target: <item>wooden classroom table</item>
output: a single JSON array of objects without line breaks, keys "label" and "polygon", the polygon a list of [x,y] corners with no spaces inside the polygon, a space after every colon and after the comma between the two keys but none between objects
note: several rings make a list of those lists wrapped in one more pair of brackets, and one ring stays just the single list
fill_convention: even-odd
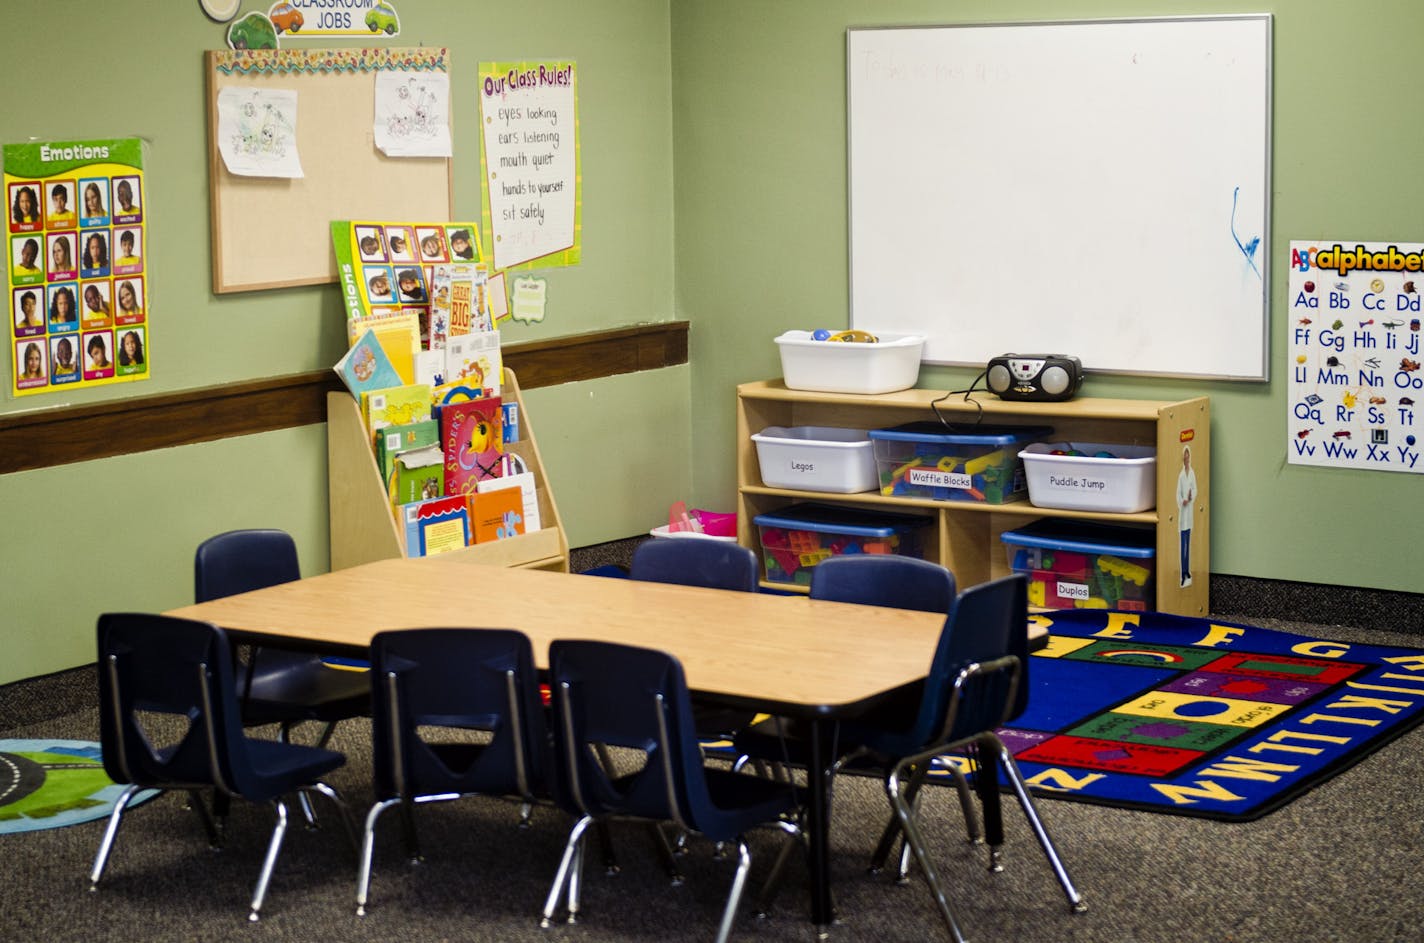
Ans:
[{"label": "wooden classroom table", "polygon": [[[821,725],[858,715],[896,689],[924,678],[945,618],[942,614],[790,597],[467,563],[456,554],[414,559],[388,559],[170,611],[166,615],[203,620],[222,626],[240,641],[365,657],[371,637],[381,630],[430,627],[516,628],[530,637],[539,668],[547,668],[548,643],[557,638],[596,639],[661,649],[681,660],[690,689],[704,700],[809,720],[813,725],[807,790],[813,922],[822,930],[832,922],[828,846],[829,806],[827,757],[820,757]],[[1044,636],[1043,630],[1031,624],[1031,635]]]}]

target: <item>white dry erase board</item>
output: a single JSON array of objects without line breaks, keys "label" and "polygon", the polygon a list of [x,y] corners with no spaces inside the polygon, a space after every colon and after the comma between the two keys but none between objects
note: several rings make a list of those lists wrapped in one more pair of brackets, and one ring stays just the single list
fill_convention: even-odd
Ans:
[{"label": "white dry erase board", "polygon": [[1079,356],[1088,371],[1262,380],[1267,378],[1271,83],[1271,17],[1260,15],[849,30],[847,43],[850,320],[852,327],[927,334],[925,361],[976,365],[1005,352],[1053,352]]}]

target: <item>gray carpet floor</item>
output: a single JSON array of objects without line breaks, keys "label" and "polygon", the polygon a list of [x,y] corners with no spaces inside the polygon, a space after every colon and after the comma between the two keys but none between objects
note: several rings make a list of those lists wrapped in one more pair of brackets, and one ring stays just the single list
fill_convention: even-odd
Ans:
[{"label": "gray carpet floor", "polygon": [[[355,856],[337,828],[289,830],[260,924],[246,922],[246,907],[272,822],[271,809],[238,804],[232,814],[227,847],[210,852],[195,816],[169,795],[128,813],[105,879],[97,893],[89,893],[87,875],[104,823],[0,836],[0,941],[176,941],[181,940],[358,941],[652,941],[712,939],[734,866],[697,841],[683,862],[687,883],[669,887],[645,831],[614,827],[621,874],[607,876],[589,861],[581,923],[540,929],[538,915],[571,821],[562,811],[541,808],[529,829],[519,829],[514,805],[479,798],[422,807],[417,812],[425,862],[405,862],[394,815],[382,819],[369,915],[354,915]],[[952,789],[929,789],[923,814],[952,903],[969,940],[1031,943],[1114,943],[1356,941],[1375,943],[1424,940],[1424,792],[1424,731],[1415,731],[1256,823],[1231,824],[1043,799],[1037,804],[1090,908],[1085,914],[1072,914],[1015,805],[1007,803],[1006,870],[989,874],[986,849],[967,844]],[[863,867],[889,809],[875,781],[845,776],[838,781],[833,822],[833,867],[839,918],[831,939],[880,943],[948,939],[922,880],[901,887]],[[0,736],[98,739],[92,671],[76,671],[0,688]],[[737,941],[809,940],[803,863],[798,860],[769,917],[758,919],[745,906],[733,933]],[[341,724],[332,745],[349,759],[330,779],[362,813],[369,802],[369,729],[361,722]],[[1424,647],[1419,634],[1241,619],[1343,641]],[[753,890],[782,838],[767,831],[753,836]]]}]

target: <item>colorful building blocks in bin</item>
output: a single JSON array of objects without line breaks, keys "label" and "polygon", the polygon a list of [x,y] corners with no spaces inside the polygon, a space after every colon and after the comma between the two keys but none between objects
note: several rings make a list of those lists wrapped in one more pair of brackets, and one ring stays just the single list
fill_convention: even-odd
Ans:
[{"label": "colorful building blocks in bin", "polygon": [[1141,611],[1154,608],[1155,593],[1154,580],[1155,537],[1152,527],[1114,526],[1094,522],[1044,519],[1002,534],[1011,569],[1028,577],[1030,604],[1045,608],[1105,608]]},{"label": "colorful building blocks in bin", "polygon": [[767,582],[808,585],[811,572],[818,563],[832,556],[862,553],[921,555],[920,531],[931,523],[929,518],[913,515],[816,504],[803,504],[753,518],[759,530]]},{"label": "colorful building blocks in bin", "polygon": [[1041,426],[1024,427],[977,424],[949,426],[936,422],[914,422],[886,429],[871,430],[869,436],[873,444],[882,495],[1001,504],[1026,497],[1027,486],[1018,452],[1023,444],[1051,436],[1052,428]]}]

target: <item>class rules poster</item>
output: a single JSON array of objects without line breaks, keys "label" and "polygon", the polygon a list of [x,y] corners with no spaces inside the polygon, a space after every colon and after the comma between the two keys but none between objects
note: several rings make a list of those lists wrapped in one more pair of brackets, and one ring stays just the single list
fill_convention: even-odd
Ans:
[{"label": "class rules poster", "polygon": [[10,391],[15,397],[148,378],[147,216],[141,140],[125,139],[26,143],[3,146],[4,182],[7,204],[7,287],[10,333]]}]

